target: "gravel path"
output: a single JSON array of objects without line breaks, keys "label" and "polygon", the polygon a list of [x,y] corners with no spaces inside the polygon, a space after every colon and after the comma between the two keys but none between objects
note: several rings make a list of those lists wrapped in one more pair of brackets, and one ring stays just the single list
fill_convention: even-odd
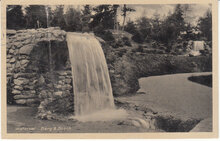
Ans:
[{"label": "gravel path", "polygon": [[134,103],[134,104],[147,107],[159,113],[173,115],[180,118],[191,118],[204,119],[212,117],[212,88],[196,83],[189,81],[188,77],[192,76],[205,75],[210,75],[210,72],[203,73],[191,73],[179,74],[167,75],[147,77],[139,79],[140,88],[139,93],[143,92],[146,94],[141,94],[129,97],[123,97],[119,99],[130,103]]}]

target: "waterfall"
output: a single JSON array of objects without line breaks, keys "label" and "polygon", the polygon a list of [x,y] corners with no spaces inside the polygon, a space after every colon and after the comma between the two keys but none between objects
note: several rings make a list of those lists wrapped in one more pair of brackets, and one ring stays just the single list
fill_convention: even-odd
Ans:
[{"label": "waterfall", "polygon": [[[49,56],[48,54],[49,62],[49,70],[51,73],[52,69],[52,61],[51,48],[51,44],[50,40],[49,41],[48,52]],[[48,6],[45,6],[45,9],[47,21],[47,29],[49,26],[49,15]],[[48,35],[48,39],[50,39],[50,38]]]},{"label": "waterfall", "polygon": [[104,54],[100,44],[94,36],[87,33],[67,33],[67,42],[69,51],[69,55],[72,69],[74,97],[74,110],[75,116],[82,116],[91,115],[99,111],[114,110],[115,106],[114,105],[114,101],[112,91],[108,69]]},{"label": "waterfall", "polygon": [[197,51],[205,49],[204,48],[204,41],[194,41],[194,46],[193,44],[194,51]]}]

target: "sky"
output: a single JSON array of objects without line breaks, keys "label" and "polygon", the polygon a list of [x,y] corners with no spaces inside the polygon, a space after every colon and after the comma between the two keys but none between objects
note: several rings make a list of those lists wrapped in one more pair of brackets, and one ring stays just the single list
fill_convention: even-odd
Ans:
[{"label": "sky", "polygon": [[[161,19],[165,18],[168,14],[169,12],[172,13],[173,13],[174,10],[176,5],[172,4],[156,4],[152,5],[152,4],[150,5],[128,5],[128,7],[130,7],[136,10],[136,12],[130,12],[127,17],[127,22],[128,20],[132,20],[133,21],[138,19],[139,18],[145,16],[143,17],[151,18],[153,17],[155,13],[159,15]],[[199,18],[200,17],[204,16],[204,15],[208,9],[211,9],[211,5],[205,4],[191,4],[189,5],[189,9],[186,13],[187,21],[194,25],[196,24]],[[122,19],[122,17],[120,17],[118,18]]]},{"label": "sky", "polygon": [[[126,22],[130,20],[133,21],[137,20],[139,18],[145,16],[143,17],[151,18],[153,17],[155,13],[159,15],[161,19],[165,18],[168,14],[170,12],[171,14],[174,10],[176,5],[174,4],[147,4],[143,5],[128,5],[126,6],[137,10],[134,12],[129,12],[127,15]],[[200,17],[204,16],[207,10],[212,8],[210,4],[188,4],[189,8],[189,9],[186,13],[186,17],[187,22],[191,23],[192,25],[196,25],[199,18]],[[122,24],[123,18],[120,13],[119,15],[118,13],[118,19],[120,23],[121,24]],[[72,6],[75,8],[82,9],[82,6]],[[123,6],[124,5],[120,5],[119,10],[118,8],[119,13]],[[187,5],[182,5],[185,6]]]},{"label": "sky", "polygon": [[[130,20],[133,21],[137,20],[139,18],[145,16],[143,17],[152,18],[156,12],[157,15],[158,14],[161,19],[163,19],[169,14],[167,13],[172,13],[174,10],[176,5],[174,4],[145,4],[140,5],[128,5],[126,6],[137,10],[134,12],[129,12],[127,15],[126,22]],[[187,22],[191,23],[192,25],[196,25],[199,18],[200,17],[204,16],[204,15],[208,9],[211,9],[211,5],[209,4],[188,4],[189,8],[190,9],[186,12]],[[72,5],[70,6],[76,9],[81,10],[83,9],[83,5]],[[121,15],[122,14],[118,14],[118,20],[120,24],[122,24],[123,18]],[[68,9],[69,5],[65,5],[67,6],[64,6],[64,12]],[[118,13],[121,13],[120,10],[122,9],[123,5],[120,5],[119,10],[118,8]],[[53,11],[56,7],[57,6],[51,6]],[[95,6],[97,5],[93,5],[91,6]],[[24,5],[23,8],[25,7]]]}]

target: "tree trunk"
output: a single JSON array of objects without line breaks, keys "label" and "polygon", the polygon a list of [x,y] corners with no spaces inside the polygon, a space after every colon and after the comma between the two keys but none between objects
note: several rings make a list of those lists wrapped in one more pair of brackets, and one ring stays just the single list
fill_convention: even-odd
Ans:
[{"label": "tree trunk", "polygon": [[125,18],[126,16],[123,17],[123,18],[122,31],[124,31]]},{"label": "tree trunk", "polygon": [[127,9],[126,10],[126,5],[124,3],[123,14],[123,20],[122,27],[122,31],[124,31],[124,27],[126,15]]},{"label": "tree trunk", "polygon": [[115,29],[118,33],[118,23],[117,14],[117,10],[119,6],[117,5],[115,5],[113,6],[114,10],[114,15],[115,13],[114,18],[114,31]]}]

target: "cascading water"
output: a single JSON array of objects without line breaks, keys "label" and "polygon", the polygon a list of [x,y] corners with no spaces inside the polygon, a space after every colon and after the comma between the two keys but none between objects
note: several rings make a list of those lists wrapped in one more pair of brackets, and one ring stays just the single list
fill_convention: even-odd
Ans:
[{"label": "cascading water", "polygon": [[[107,65],[103,51],[100,44],[96,38],[92,35],[87,33],[67,33],[67,40],[72,70],[74,95],[74,111],[76,117],[85,117],[89,115],[91,121],[92,116],[96,115],[96,118],[100,113],[101,112],[106,112],[101,114],[108,114],[108,118],[109,117],[114,115],[109,115],[109,109],[112,113],[116,114],[114,108],[115,108],[111,85]],[[95,114],[98,113],[99,111],[99,114]]]},{"label": "cascading water", "polygon": [[194,42],[193,46],[195,51],[203,50],[204,48],[204,41],[194,41]]},{"label": "cascading water", "polygon": [[[52,60],[51,60],[51,43],[49,39],[48,53],[49,52],[49,71],[51,72],[52,71]],[[47,29],[49,27],[49,11],[48,11],[48,6],[45,6],[46,18],[47,18]],[[48,36],[48,38],[51,38]],[[48,35],[49,35],[49,34]]]}]

